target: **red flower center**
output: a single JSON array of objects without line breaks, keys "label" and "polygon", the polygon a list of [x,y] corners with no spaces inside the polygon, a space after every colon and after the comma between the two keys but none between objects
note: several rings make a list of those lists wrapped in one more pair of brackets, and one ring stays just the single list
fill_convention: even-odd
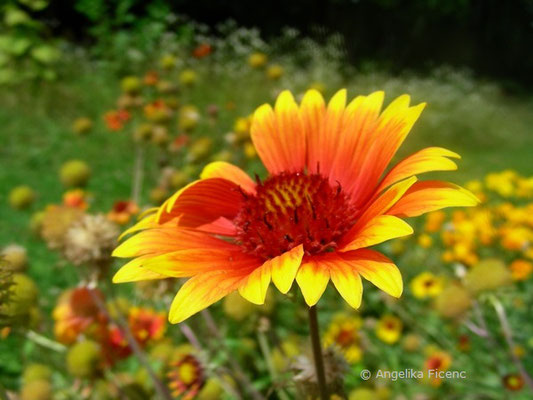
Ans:
[{"label": "red flower center", "polygon": [[430,369],[437,370],[435,369],[440,369],[442,366],[442,359],[436,356],[432,357],[427,361],[427,368]]},{"label": "red flower center", "polygon": [[238,231],[237,239],[248,253],[267,259],[275,257],[301,244],[308,255],[324,253],[336,248],[339,240],[353,225],[356,219],[357,209],[351,204],[347,195],[339,184],[335,187],[330,186],[327,179],[318,174],[310,174],[300,173],[283,173],[269,177],[266,181],[258,184],[255,195],[245,195],[244,205],[234,221]]},{"label": "red flower center", "polygon": [[120,213],[127,211],[129,204],[129,202],[127,201],[116,201],[113,207],[113,211]]},{"label": "red flower center", "polygon": [[429,280],[424,281],[424,286],[427,288],[429,288],[433,286],[434,285],[434,281],[431,279],[427,279]]},{"label": "red flower center", "polygon": [[354,331],[345,329],[340,331],[337,335],[335,340],[337,344],[341,346],[342,347],[347,347],[355,342],[356,336]]}]

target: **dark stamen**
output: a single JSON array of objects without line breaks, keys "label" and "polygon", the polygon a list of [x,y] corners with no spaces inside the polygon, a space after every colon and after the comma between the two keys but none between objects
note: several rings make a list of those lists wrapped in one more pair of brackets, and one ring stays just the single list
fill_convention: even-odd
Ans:
[{"label": "dark stamen", "polygon": [[337,179],[336,183],[337,181],[337,188],[335,197],[338,197],[341,192],[342,188],[341,184]]},{"label": "dark stamen", "polygon": [[267,214],[266,212],[263,216],[263,220],[265,224],[268,228],[268,229],[272,231],[273,230],[273,226],[268,222],[267,218]]},{"label": "dark stamen", "polygon": [[240,185],[238,188],[240,193],[246,201],[247,198],[248,200],[248,196],[244,191]]},{"label": "dark stamen", "polygon": [[312,201],[309,196],[310,195],[306,195],[306,198],[310,206],[312,211],[313,219],[317,220],[316,219],[316,213],[314,205]]}]

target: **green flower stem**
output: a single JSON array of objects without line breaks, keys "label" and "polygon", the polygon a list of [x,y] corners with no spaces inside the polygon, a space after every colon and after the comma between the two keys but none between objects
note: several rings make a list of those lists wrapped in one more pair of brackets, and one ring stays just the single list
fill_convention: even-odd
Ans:
[{"label": "green flower stem", "polygon": [[229,364],[235,375],[235,377],[244,387],[253,400],[265,400],[265,397],[260,393],[257,390],[242,369],[236,360],[232,357],[231,352],[227,351],[224,344],[220,333],[218,327],[211,314],[206,308],[200,312],[212,337],[219,341],[220,346],[218,350],[222,349],[227,352]]},{"label": "green flower stem", "polygon": [[260,328],[258,331],[258,342],[262,353],[267,365],[268,370],[275,388],[277,394],[280,400],[290,400],[287,394],[278,384],[278,378],[279,378],[272,360],[270,349],[267,338],[264,332]]},{"label": "green flower stem", "polygon": [[57,352],[66,352],[66,347],[62,344],[52,340],[32,330],[28,330],[26,333],[26,338],[31,341],[41,346]]},{"label": "green flower stem", "polygon": [[309,307],[309,321],[310,333],[312,345],[314,360],[318,386],[321,400],[328,400],[328,393],[326,381],[325,373],[322,350],[320,339],[318,323],[316,306]]}]

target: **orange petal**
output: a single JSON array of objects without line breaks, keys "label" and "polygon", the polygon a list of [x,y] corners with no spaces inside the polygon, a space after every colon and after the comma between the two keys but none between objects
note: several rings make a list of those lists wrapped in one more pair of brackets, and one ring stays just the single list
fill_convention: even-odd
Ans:
[{"label": "orange petal", "polygon": [[315,172],[320,161],[319,156],[320,145],[325,141],[322,137],[323,133],[323,124],[326,112],[325,102],[321,94],[316,90],[308,90],[303,97],[300,107],[300,111],[306,135],[308,150],[308,155],[307,166],[309,171]]},{"label": "orange petal", "polygon": [[461,158],[458,154],[443,148],[435,147],[430,147],[419,151],[401,161],[389,171],[381,183],[378,192],[390,185],[401,180],[417,174],[434,171],[456,170],[458,165],[447,157],[454,158]]},{"label": "orange petal", "polygon": [[352,194],[356,204],[362,201],[370,195],[376,188],[378,180],[405,139],[407,135],[425,107],[425,103],[412,107],[408,107],[409,101],[409,96],[404,95],[393,101],[382,114],[377,123],[377,127],[373,130],[370,149],[364,155],[364,160],[362,163],[358,177],[345,189]]},{"label": "orange petal", "polygon": [[305,259],[300,267],[296,276],[296,280],[301,289],[303,295],[306,302],[310,307],[316,304],[322,295],[326,288],[330,277],[329,269],[327,263],[330,258],[326,255],[324,256],[316,256]]},{"label": "orange petal", "polygon": [[157,228],[146,230],[130,238],[117,247],[113,252],[113,257],[125,258],[136,257],[150,254],[154,255],[189,249],[230,248],[231,244],[212,237],[206,234],[176,227],[164,227],[160,226]]},{"label": "orange petal", "polygon": [[300,245],[287,252],[266,262],[270,265],[272,272],[272,281],[281,293],[287,293],[290,289],[295,278],[299,267],[300,267],[304,253],[303,246]]},{"label": "orange petal", "polygon": [[412,234],[413,230],[411,226],[401,219],[390,215],[379,215],[368,222],[367,224],[356,230],[352,230],[346,234],[339,248],[340,251],[348,251],[371,246],[396,238]]},{"label": "orange petal", "polygon": [[372,134],[383,102],[384,92],[375,92],[367,96],[359,96],[350,102],[346,108],[343,117],[343,126],[339,133],[337,142],[333,143],[334,149],[334,157],[331,168],[330,175],[330,183],[340,182],[342,188],[349,188],[360,172],[361,165],[372,141]]},{"label": "orange petal", "polygon": [[220,217],[213,222],[196,227],[195,230],[212,234],[224,236],[236,236],[237,233],[236,228],[233,222],[224,217]]},{"label": "orange petal", "polygon": [[366,279],[382,290],[394,297],[400,297],[403,290],[403,285],[401,273],[393,262],[379,252],[367,249],[361,249],[344,253],[338,254],[351,265]]},{"label": "orange petal", "polygon": [[238,289],[240,294],[249,301],[256,304],[263,304],[265,299],[266,294],[271,278],[278,289],[283,293],[287,293],[292,285],[299,267],[300,267],[303,255],[303,246],[300,245],[277,257],[266,261],[258,268],[244,281],[244,285]]},{"label": "orange petal", "polygon": [[248,275],[242,282],[238,289],[241,296],[252,303],[260,305],[264,303],[271,278],[271,269],[270,264],[264,263]]},{"label": "orange petal", "polygon": [[205,167],[200,175],[201,179],[216,178],[224,178],[234,183],[249,193],[255,194],[255,182],[240,168],[232,164],[221,161],[217,161],[209,164]]},{"label": "orange petal", "polygon": [[[412,177],[393,185],[382,194],[378,196],[373,200],[369,202],[369,205],[355,224],[351,231],[357,232],[371,220],[377,216],[384,214],[397,202],[416,181],[417,177]],[[352,234],[349,232],[348,236]]]},{"label": "orange petal", "polygon": [[181,288],[176,295],[172,303],[169,314],[169,321],[172,323],[179,323],[216,302],[228,294],[236,290],[243,280],[252,270],[245,270],[233,271],[229,273],[223,272],[213,272],[198,275],[188,280]]},{"label": "orange petal", "polygon": [[412,217],[447,207],[468,206],[476,206],[480,201],[469,191],[456,185],[450,183],[438,181],[425,181],[418,182],[409,188],[405,194],[387,213],[393,215]]},{"label": "orange petal", "polygon": [[356,309],[360,307],[363,291],[361,278],[356,269],[340,257],[338,257],[338,261],[330,263],[329,268],[332,282],[340,294],[350,306]]},{"label": "orange petal", "polygon": [[157,226],[156,216],[155,212],[158,209],[151,209],[152,213],[143,218],[137,223],[126,230],[119,236],[119,241],[125,236],[129,234]]},{"label": "orange petal", "polygon": [[193,182],[180,190],[170,198],[161,206],[157,215],[157,219],[160,224],[175,218],[179,218],[178,225],[185,227],[195,227],[210,223],[221,217],[233,219],[240,210],[244,198],[238,185],[228,180],[220,178],[211,178]]},{"label": "orange petal", "polygon": [[322,136],[322,142],[317,150],[320,153],[318,158],[320,170],[327,176],[331,174],[334,158],[339,152],[339,147],[338,147],[343,126],[343,118],[346,105],[347,93],[346,89],[341,89],[331,98],[327,106],[324,124],[324,130]]},{"label": "orange petal", "polygon": [[[308,170],[312,172],[322,172],[325,176],[329,176],[332,168],[332,163],[335,156],[338,151],[339,136],[343,125],[343,116],[346,103],[346,89],[341,89],[330,100],[327,107],[320,117],[320,125],[314,126],[308,125],[306,133],[308,141]],[[320,104],[321,96],[317,98],[315,92],[311,92],[308,96],[310,100],[304,98],[302,105],[302,114],[304,111],[304,101],[310,103],[314,102]]]},{"label": "orange petal", "polygon": [[274,111],[268,103],[258,108],[254,114],[251,127],[251,137],[260,158],[265,166],[271,174],[276,174],[284,171],[295,172],[303,170],[305,166],[306,149],[305,134],[302,119],[297,105],[290,91],[283,91],[277,98]]},{"label": "orange petal", "polygon": [[146,257],[139,257],[133,260],[132,260],[120,268],[112,278],[113,283],[121,283],[141,281],[148,280],[163,279],[168,278],[167,276],[157,273],[153,271],[142,266],[143,263]]},{"label": "orange petal", "polygon": [[157,273],[171,277],[188,277],[208,272],[219,271],[223,271],[230,272],[259,266],[262,262],[257,258],[243,254],[236,245],[234,250],[222,249],[194,249],[182,250],[164,254],[146,259],[142,265],[147,268]]}]

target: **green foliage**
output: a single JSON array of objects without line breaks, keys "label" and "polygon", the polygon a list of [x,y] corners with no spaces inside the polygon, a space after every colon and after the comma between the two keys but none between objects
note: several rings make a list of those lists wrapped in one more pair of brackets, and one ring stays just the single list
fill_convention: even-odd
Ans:
[{"label": "green foliage", "polygon": [[41,79],[50,80],[57,78],[55,67],[61,55],[58,43],[48,38],[46,26],[35,18],[34,14],[46,8],[49,3],[45,0],[9,0],[0,9],[0,85],[16,83],[27,80],[37,80]]},{"label": "green foliage", "polygon": [[[0,258],[0,304],[7,304],[10,298],[10,294],[13,283],[11,270],[7,266],[4,260]],[[0,311],[0,329],[8,326],[11,321],[11,317],[5,308],[1,306]]]},{"label": "green foliage", "polygon": [[179,20],[172,12],[170,5],[166,2],[161,0],[144,1],[140,0],[76,0],[75,9],[89,20],[90,24],[88,31],[94,42],[92,49],[94,54],[113,62],[114,66],[119,69],[128,69],[131,63],[138,64],[147,60],[153,53],[154,48],[158,47],[165,33],[172,31],[179,37],[183,31],[179,26],[185,23]]}]

